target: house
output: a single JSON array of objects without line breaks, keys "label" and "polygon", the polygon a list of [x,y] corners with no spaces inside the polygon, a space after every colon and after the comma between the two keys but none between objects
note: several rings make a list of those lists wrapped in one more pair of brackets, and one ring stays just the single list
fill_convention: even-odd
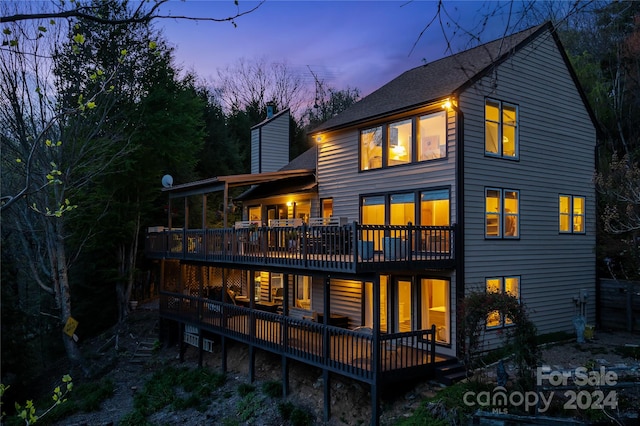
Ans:
[{"label": "house", "polygon": [[[321,368],[326,385],[332,374],[339,374],[371,384],[372,422],[377,424],[379,388],[394,381],[439,375],[457,356],[456,313],[459,302],[470,292],[496,291],[512,293],[525,303],[540,334],[573,330],[573,318],[582,311],[590,322],[595,318],[595,192],[592,178],[595,164],[596,124],[553,26],[547,23],[407,71],[313,131],[314,148],[279,169],[259,169],[260,160],[252,161],[253,174],[217,177],[163,189],[174,203],[185,199],[183,228],[170,227],[147,234],[147,255],[158,259],[162,284],[160,314],[167,328],[179,333],[179,338],[206,350],[219,340],[226,366],[226,342],[230,339],[248,344],[252,360],[256,349],[282,354],[284,391],[288,390],[288,362],[294,360]],[[227,203],[229,187],[249,187],[241,196],[243,220],[222,229],[208,229],[206,214],[202,214],[200,229],[189,229],[189,209],[206,212],[207,194],[221,190]],[[269,154],[267,140],[277,144],[277,129],[288,116],[286,109],[252,128],[252,144]],[[492,343],[509,323],[497,313],[487,318],[486,333]],[[330,416],[329,386],[325,386],[325,418]],[[212,297],[211,288],[223,289]]]}]

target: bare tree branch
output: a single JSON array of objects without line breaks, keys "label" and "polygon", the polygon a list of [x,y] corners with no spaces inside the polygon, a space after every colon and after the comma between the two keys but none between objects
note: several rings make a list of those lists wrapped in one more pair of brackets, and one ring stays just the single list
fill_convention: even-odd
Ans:
[{"label": "bare tree branch", "polygon": [[138,23],[147,23],[156,19],[168,19],[215,22],[230,22],[235,24],[235,20],[256,10],[263,4],[265,0],[260,1],[257,5],[250,9],[245,11],[239,11],[233,15],[222,18],[188,16],[180,15],[164,15],[158,13],[160,6],[169,0],[155,0],[150,9],[144,11],[142,7],[146,2],[141,2],[137,9],[129,17],[118,19],[103,18],[98,12],[97,7],[91,6],[79,6],[73,9],[64,10],[59,12],[46,12],[8,15],[0,17],[0,23],[6,23],[38,19],[64,19],[77,18],[102,24],[115,25]]}]

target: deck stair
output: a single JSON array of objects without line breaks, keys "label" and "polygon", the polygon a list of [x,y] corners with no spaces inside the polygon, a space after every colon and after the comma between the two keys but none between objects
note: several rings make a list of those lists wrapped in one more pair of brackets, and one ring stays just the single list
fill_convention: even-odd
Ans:
[{"label": "deck stair", "polygon": [[445,385],[451,385],[469,377],[472,374],[467,375],[466,368],[463,363],[456,358],[453,357],[445,361],[438,363],[435,367],[435,381],[436,381]]},{"label": "deck stair", "polygon": [[154,350],[156,345],[156,340],[148,339],[144,339],[139,341],[135,350],[131,358],[130,362],[136,364],[143,364],[147,362],[153,355]]}]

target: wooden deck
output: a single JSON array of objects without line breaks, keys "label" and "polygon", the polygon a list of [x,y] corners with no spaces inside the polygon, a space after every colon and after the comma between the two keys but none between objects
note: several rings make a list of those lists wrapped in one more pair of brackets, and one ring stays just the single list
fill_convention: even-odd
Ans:
[{"label": "wooden deck", "polygon": [[196,297],[169,293],[162,293],[160,301],[160,316],[173,320],[278,354],[368,383],[382,383],[432,375],[435,364],[449,359],[435,354],[435,328],[412,332],[375,335],[313,322]]},{"label": "wooden deck", "polygon": [[454,227],[361,225],[353,223],[345,226],[327,226],[271,227],[230,229],[167,230],[148,232],[146,240],[146,256],[152,258],[164,258],[244,265],[267,266],[353,273],[379,271],[385,269],[449,269],[455,267]]}]

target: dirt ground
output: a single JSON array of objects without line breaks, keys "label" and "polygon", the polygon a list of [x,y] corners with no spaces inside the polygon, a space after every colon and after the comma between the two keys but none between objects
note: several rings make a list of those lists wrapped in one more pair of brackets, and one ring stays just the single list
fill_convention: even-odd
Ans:
[{"label": "dirt ground", "polygon": [[[178,347],[163,347],[147,364],[134,362],[136,349],[141,341],[157,339],[157,311],[143,307],[132,313],[127,329],[120,330],[116,350],[112,331],[83,344],[83,350],[93,358],[95,365],[100,365],[115,384],[115,395],[103,403],[99,412],[77,414],[58,423],[59,426],[97,426],[116,425],[122,417],[133,410],[133,396],[143,389],[145,383],[159,365],[183,365],[195,367],[199,364],[197,349],[190,347],[186,350],[184,363],[180,364]],[[597,364],[607,367],[623,367],[640,376],[640,359],[622,356],[613,348],[640,343],[640,333],[596,332],[595,339],[579,345],[573,340],[543,347],[541,360],[553,370],[573,369],[577,367]],[[227,362],[227,381],[221,392],[232,397],[215,399],[204,413],[193,409],[181,411],[164,410],[148,419],[154,424],[209,425],[220,424],[220,419],[233,419],[240,399],[236,392],[240,383],[248,383],[249,352],[244,345],[237,344],[230,347]],[[365,425],[370,423],[370,397],[368,385],[332,374],[330,381],[331,389],[331,420],[327,425]],[[323,387],[321,371],[293,361],[290,365],[290,402],[312,413],[316,420],[315,424],[323,424]],[[411,415],[424,398],[433,396],[443,387],[433,382],[422,382],[383,391],[381,425],[393,425],[400,419]],[[259,388],[264,381],[281,381],[281,357],[258,350],[256,356],[255,386]],[[269,425],[286,425],[280,417],[275,402],[264,400],[259,419],[234,424]],[[214,353],[204,353],[203,365],[219,372],[221,360],[218,346],[214,346]],[[481,374],[489,381],[495,380],[495,366],[490,366]],[[514,367],[507,363],[507,371]]]}]

